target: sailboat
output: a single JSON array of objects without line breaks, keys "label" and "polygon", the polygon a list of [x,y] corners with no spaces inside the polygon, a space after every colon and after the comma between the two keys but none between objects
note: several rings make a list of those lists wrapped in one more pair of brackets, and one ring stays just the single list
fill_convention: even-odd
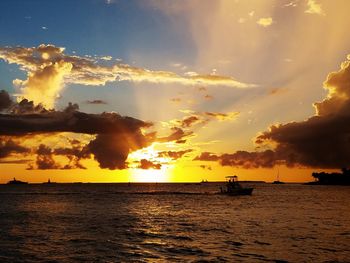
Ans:
[{"label": "sailboat", "polygon": [[279,167],[278,169],[277,176],[277,180],[274,181],[273,184],[285,184],[285,183],[279,180]]}]

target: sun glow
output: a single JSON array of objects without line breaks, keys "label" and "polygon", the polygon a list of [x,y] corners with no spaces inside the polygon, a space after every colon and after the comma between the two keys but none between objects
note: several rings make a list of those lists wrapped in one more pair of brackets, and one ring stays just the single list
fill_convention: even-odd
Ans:
[{"label": "sun glow", "polygon": [[[128,160],[130,171],[130,181],[135,182],[165,182],[169,181],[169,168],[173,165],[169,165],[170,160],[169,158],[159,157],[159,151],[155,149],[156,144],[152,144],[152,145],[146,148],[141,149],[137,151],[130,153],[127,162]],[[140,160],[146,160],[151,162],[155,164],[161,164],[160,169],[156,169],[151,167],[150,169],[142,169],[140,166]]]},{"label": "sun glow", "polygon": [[149,170],[141,169],[130,169],[130,181],[135,182],[168,182],[169,180],[169,167],[167,166],[162,166],[161,169],[147,169]]},{"label": "sun glow", "polygon": [[160,157],[159,154],[160,150],[156,150],[155,148],[158,144],[155,143],[150,146],[149,147],[138,150],[129,154],[128,159],[129,163],[130,162],[140,161],[141,159],[145,159],[152,162],[164,164],[165,163],[167,164],[171,162],[172,161],[170,158],[164,157]]}]

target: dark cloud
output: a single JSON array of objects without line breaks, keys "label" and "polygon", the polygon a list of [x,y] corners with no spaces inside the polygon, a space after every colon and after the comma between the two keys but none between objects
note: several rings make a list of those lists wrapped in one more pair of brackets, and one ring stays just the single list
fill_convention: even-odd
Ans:
[{"label": "dark cloud", "polygon": [[[52,155],[52,151],[49,147],[42,144],[41,144],[37,150],[36,169],[42,170],[55,169],[61,169],[60,165],[55,162]],[[32,169],[33,167],[29,168]]]},{"label": "dark cloud", "polygon": [[[81,133],[86,134],[96,135],[96,137],[86,145],[82,145],[76,140],[71,140],[71,147],[52,149],[44,145],[40,145],[34,153],[37,155],[36,164],[28,168],[31,169],[62,169],[85,168],[80,164],[80,160],[88,158],[93,154],[101,168],[116,169],[122,169],[126,168],[126,160],[129,153],[136,150],[147,146],[155,140],[155,133],[144,135],[140,129],[151,127],[151,124],[129,117],[124,117],[116,113],[89,114],[77,111],[80,107],[76,104],[69,103],[68,107],[62,111],[47,111],[41,106],[36,106],[31,102],[26,99],[14,106],[10,114],[0,114],[0,135],[13,136],[17,137],[30,135],[43,134],[53,134],[63,132]],[[25,149],[18,145],[17,149],[10,140],[7,144],[2,145],[4,157],[9,152],[19,152]],[[54,156],[58,155],[65,156],[69,161],[67,165],[62,165],[56,162]]]},{"label": "dark cloud", "polygon": [[201,155],[196,157],[194,160],[203,161],[215,161],[219,162],[223,166],[229,166],[243,168],[247,169],[256,168],[270,168],[274,166],[276,161],[275,152],[271,150],[267,150],[262,152],[256,152],[238,151],[232,154],[227,154],[217,155],[212,153],[206,152],[201,153]]},{"label": "dark cloud", "polygon": [[[55,169],[87,169],[79,162],[83,159],[90,158],[90,154],[91,155],[86,146],[85,147],[79,144],[75,141],[71,143],[72,148],[57,148],[53,149],[46,145],[41,144],[36,150],[34,154],[37,154],[35,165],[30,164],[28,168],[29,170],[38,169],[42,170]],[[68,159],[68,163],[64,164],[59,163],[55,160],[55,156],[63,156]]]},{"label": "dark cloud", "polygon": [[42,104],[34,105],[33,101],[29,101],[26,99],[24,99],[18,103],[12,105],[12,106],[9,110],[10,113],[13,114],[21,115],[26,114],[38,114],[50,112],[47,110],[46,110]]},{"label": "dark cloud", "polygon": [[128,156],[130,148],[127,135],[119,134],[105,134],[101,135],[98,135],[95,140],[91,141],[88,147],[93,154],[95,159],[99,164],[101,168],[116,169],[123,169],[127,168],[126,162],[125,162]]},{"label": "dark cloud", "polygon": [[232,154],[227,154],[217,155],[206,152],[195,158],[195,160],[210,161],[218,161],[221,165],[248,168],[271,167],[277,164],[283,163],[288,166],[296,166],[318,168],[327,168],[332,169],[350,166],[350,56],[348,56],[348,60],[343,63],[339,71],[330,73],[324,83],[324,88],[328,91],[328,95],[323,101],[315,103],[316,115],[311,117],[304,121],[298,122],[291,122],[286,124],[272,125],[269,130],[261,133],[256,139],[256,143],[261,147],[274,146],[273,150],[269,150],[257,152],[238,151]]},{"label": "dark cloud", "polygon": [[151,133],[143,136],[139,126],[137,129],[136,126],[133,130],[129,130],[125,129],[124,132],[113,133],[109,134],[101,134],[97,135],[95,140],[91,141],[88,145],[88,151],[94,155],[94,159],[98,161],[101,168],[116,169],[123,169],[127,168],[126,160],[130,152],[149,146],[151,142],[153,142],[155,138],[155,133]]},{"label": "dark cloud", "polygon": [[315,103],[316,115],[304,121],[271,126],[269,130],[257,137],[257,144],[273,143],[277,145],[275,151],[279,159],[283,159],[289,166],[298,165],[321,168],[333,168],[348,167],[350,164],[350,61],[348,60],[341,64],[341,69],[337,72],[330,73],[324,83],[324,88],[329,92],[327,97],[321,102]]},{"label": "dark cloud", "polygon": [[194,115],[192,116],[190,116],[183,119],[180,123],[181,127],[185,128],[190,127],[194,124],[198,122],[199,120],[200,122],[200,118],[198,116]]},{"label": "dark cloud", "polygon": [[88,104],[93,104],[98,105],[103,104],[107,104],[107,102],[103,100],[95,99],[97,100],[89,100],[85,102]]},{"label": "dark cloud", "polygon": [[149,127],[151,124],[129,117],[124,117],[116,113],[89,114],[73,110],[75,107],[72,103],[66,110],[61,112],[57,111],[53,111],[36,114],[27,114],[23,115],[13,114],[0,114],[0,135],[17,135],[19,136],[27,134],[61,132],[69,132],[90,134],[119,133],[134,133],[135,130],[142,128]]},{"label": "dark cloud", "polygon": [[12,104],[12,101],[8,93],[4,90],[0,90],[0,111],[2,111],[9,108]]},{"label": "dark cloud", "polygon": [[26,164],[32,161],[31,159],[26,159],[12,160],[0,159],[0,164]]},{"label": "dark cloud", "polygon": [[166,157],[170,158],[174,160],[176,160],[180,158],[185,155],[185,154],[194,151],[191,149],[187,149],[189,150],[177,151],[163,151],[158,153],[158,157]]},{"label": "dark cloud", "polygon": [[161,167],[161,164],[156,164],[146,159],[141,159],[140,162],[140,166],[139,164],[138,168],[143,169],[158,169],[158,171]]},{"label": "dark cloud", "polygon": [[20,145],[11,139],[5,138],[1,138],[0,136],[0,158],[3,158],[8,157],[12,154],[25,154],[30,152],[30,149],[27,148]]},{"label": "dark cloud", "polygon": [[174,127],[170,129],[172,130],[172,133],[168,136],[156,139],[160,142],[167,142],[174,141],[178,143],[182,143],[186,142],[185,136],[186,138],[194,133],[191,131],[186,132],[182,129],[178,127]]},{"label": "dark cloud", "polygon": [[213,153],[207,152],[202,152],[199,156],[195,157],[194,160],[203,161],[217,161],[219,160],[219,156]]}]

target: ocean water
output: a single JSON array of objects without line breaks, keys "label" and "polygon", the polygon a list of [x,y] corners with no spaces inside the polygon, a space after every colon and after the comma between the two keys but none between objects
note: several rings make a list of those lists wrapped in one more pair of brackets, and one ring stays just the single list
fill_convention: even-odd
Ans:
[{"label": "ocean water", "polygon": [[334,186],[315,186],[292,184],[279,185],[263,184],[254,184],[255,189],[252,196],[222,196],[214,193],[220,188],[216,182],[201,185],[189,184],[81,184],[24,185],[12,186],[0,184],[0,262],[350,262],[350,187]]}]

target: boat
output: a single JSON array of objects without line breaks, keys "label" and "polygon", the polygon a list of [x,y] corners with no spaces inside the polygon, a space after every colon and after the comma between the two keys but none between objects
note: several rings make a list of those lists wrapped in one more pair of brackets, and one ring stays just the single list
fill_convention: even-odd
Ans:
[{"label": "boat", "polygon": [[285,184],[285,183],[279,180],[279,168],[277,174],[277,179],[275,181],[274,180],[272,184]]},{"label": "boat", "polygon": [[6,183],[9,185],[19,185],[28,184],[28,182],[24,182],[19,180],[16,180],[14,177],[14,179]]},{"label": "boat", "polygon": [[43,182],[42,184],[49,185],[54,184],[58,184],[55,182],[51,182],[49,178],[47,182]]},{"label": "boat", "polygon": [[220,187],[220,194],[232,196],[245,195],[251,195],[253,191],[254,188],[248,187],[243,187],[239,184],[237,176],[226,176],[227,181],[225,187],[226,185],[226,188]]}]

